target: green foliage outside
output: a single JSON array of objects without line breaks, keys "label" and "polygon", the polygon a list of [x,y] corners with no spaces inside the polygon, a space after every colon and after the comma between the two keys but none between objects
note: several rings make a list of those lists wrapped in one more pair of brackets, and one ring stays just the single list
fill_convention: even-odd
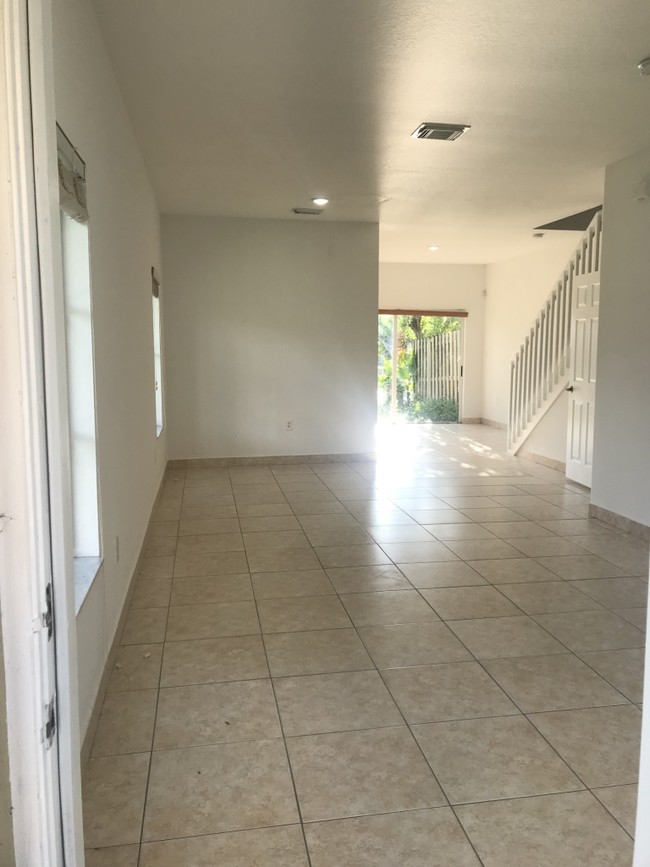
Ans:
[{"label": "green foliage outside", "polygon": [[[399,415],[410,421],[458,421],[458,408],[456,402],[438,399],[423,400],[415,398],[415,386],[416,368],[414,346],[416,340],[458,330],[462,326],[458,318],[409,315],[398,315],[396,319],[398,332],[397,345],[397,410]],[[389,417],[391,409],[393,330],[394,316],[382,313],[379,317],[378,336],[378,400],[380,417]]]},{"label": "green foliage outside", "polygon": [[431,422],[458,422],[458,402],[443,398],[433,398],[431,399],[417,399],[414,401],[410,418],[414,421]]}]

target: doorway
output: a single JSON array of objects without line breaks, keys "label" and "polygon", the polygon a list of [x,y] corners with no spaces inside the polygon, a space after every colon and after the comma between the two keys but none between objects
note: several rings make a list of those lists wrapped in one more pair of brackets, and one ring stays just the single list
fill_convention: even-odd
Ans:
[{"label": "doorway", "polygon": [[464,329],[465,311],[441,312],[380,310],[378,317],[378,386],[377,393],[379,421],[409,423],[457,423],[461,419],[463,368]]}]

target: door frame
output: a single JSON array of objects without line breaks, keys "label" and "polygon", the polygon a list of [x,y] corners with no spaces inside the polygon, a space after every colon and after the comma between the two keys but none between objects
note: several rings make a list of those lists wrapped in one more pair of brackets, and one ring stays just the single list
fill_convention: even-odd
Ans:
[{"label": "door frame", "polygon": [[[396,323],[396,317],[402,315],[435,317],[444,318],[455,318],[460,319],[461,368],[458,407],[458,424],[463,424],[464,402],[464,395],[466,344],[466,320],[470,313],[465,310],[444,310],[436,309],[432,310],[392,308],[379,307],[378,316],[385,315],[394,316],[394,327]],[[391,398],[391,421],[395,420],[392,415],[393,398]],[[393,375],[392,379],[393,395],[395,383]],[[393,352],[395,347],[395,331],[393,341]]]},{"label": "door frame", "polygon": [[[16,864],[38,864],[44,867],[82,867],[84,860],[81,802],[76,633],[72,560],[72,529],[64,339],[63,295],[58,198],[50,0],[4,0],[4,92],[0,97],[7,124],[7,154],[11,194],[0,205],[0,217],[7,222],[14,245],[7,252],[14,265],[13,287],[19,315],[12,339],[21,348],[17,378],[23,388],[20,424],[24,440],[6,455],[25,479],[22,549],[8,552],[10,562],[28,562],[34,581],[18,582],[0,574],[9,754]],[[44,591],[49,582],[53,587],[55,628],[57,764],[48,763],[43,737],[44,709],[40,695],[49,677],[39,645],[43,633]]]}]

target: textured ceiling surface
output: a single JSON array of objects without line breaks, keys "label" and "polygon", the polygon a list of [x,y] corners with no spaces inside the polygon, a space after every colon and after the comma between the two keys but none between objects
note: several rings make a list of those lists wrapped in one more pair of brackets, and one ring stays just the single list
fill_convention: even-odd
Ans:
[{"label": "textured ceiling surface", "polygon": [[[539,248],[531,228],[601,203],[605,166],[650,144],[650,79],[639,76],[635,64],[650,52],[650,2],[644,0],[235,0],[93,0],[110,55],[163,212],[204,215],[291,218],[291,207],[307,205],[319,193],[331,200],[323,219],[379,221],[382,261],[483,263]],[[471,130],[454,143],[413,140],[409,134],[424,120],[471,124]],[[430,244],[440,245],[437,254],[426,251]]]}]

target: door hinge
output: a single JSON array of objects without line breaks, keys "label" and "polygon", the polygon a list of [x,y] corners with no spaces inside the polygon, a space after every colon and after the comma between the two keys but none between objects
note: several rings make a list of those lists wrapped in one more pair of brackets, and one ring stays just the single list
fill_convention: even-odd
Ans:
[{"label": "door hinge", "polygon": [[52,638],[53,634],[53,609],[52,586],[50,582],[46,588],[45,594],[46,602],[46,609],[42,616],[43,625],[47,630],[48,640]]},{"label": "door hinge", "polygon": [[460,376],[463,377],[464,366],[462,364],[460,367]]},{"label": "door hinge", "polygon": [[46,707],[46,714],[44,730],[44,738],[47,748],[51,748],[57,729],[55,695]]}]

